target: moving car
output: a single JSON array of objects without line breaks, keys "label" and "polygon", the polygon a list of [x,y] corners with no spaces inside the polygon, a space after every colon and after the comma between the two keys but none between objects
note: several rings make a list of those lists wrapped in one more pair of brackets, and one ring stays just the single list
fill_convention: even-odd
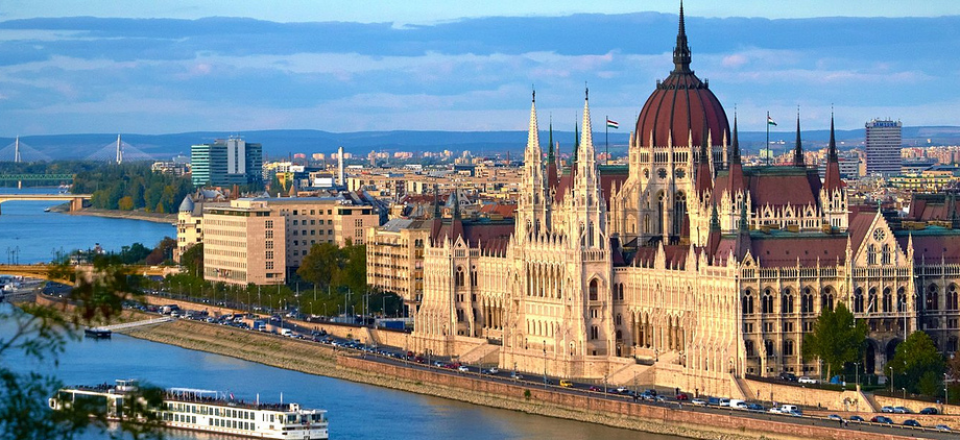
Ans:
[{"label": "moving car", "polygon": [[700,399],[694,399],[690,402],[694,405],[704,407],[702,406],[707,406],[707,401]]},{"label": "moving car", "polygon": [[457,370],[462,373],[465,373],[470,371],[468,367],[464,365],[462,365],[458,367]]},{"label": "moving car", "polygon": [[563,380],[560,380],[559,385],[562,387],[569,388],[573,386],[573,383],[570,381],[565,379],[561,379]]},{"label": "moving car", "polygon": [[893,424],[893,422],[890,418],[883,416],[876,416],[870,419],[870,421],[875,423],[892,424]]},{"label": "moving car", "polygon": [[748,411],[757,412],[764,412],[765,408],[761,405],[756,403],[749,403],[746,408]]},{"label": "moving car", "polygon": [[827,418],[831,420],[838,421],[843,421],[842,417],[836,414],[832,414],[827,417]]},{"label": "moving car", "polygon": [[911,412],[908,408],[901,406],[895,406],[893,409],[894,413],[901,414],[912,414],[912,410]]},{"label": "moving car", "polygon": [[917,427],[921,427],[921,426],[917,421],[912,419],[908,419],[903,422],[903,425],[906,426]]},{"label": "moving car", "polygon": [[862,416],[854,415],[849,418],[850,421],[860,422],[864,422],[865,421]]},{"label": "moving car", "polygon": [[797,379],[798,384],[799,383],[804,384],[816,384],[817,380],[813,378],[806,376],[802,376]]},{"label": "moving car", "polygon": [[884,413],[894,413],[894,407],[890,406],[884,406],[881,408],[881,412]]},{"label": "moving car", "polygon": [[950,432],[952,431],[950,427],[946,425],[942,424],[939,424],[935,426],[935,428],[937,431],[946,432]]}]

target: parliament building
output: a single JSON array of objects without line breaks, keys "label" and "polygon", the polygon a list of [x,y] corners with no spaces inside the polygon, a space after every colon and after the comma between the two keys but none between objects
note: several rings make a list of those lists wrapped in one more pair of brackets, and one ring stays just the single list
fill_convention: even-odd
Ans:
[{"label": "parliament building", "polygon": [[[495,361],[502,367],[532,374],[629,384],[650,383],[730,396],[739,379],[749,375],[773,377],[783,372],[819,376],[819,362],[801,357],[804,332],[810,332],[821,311],[843,303],[869,326],[863,367],[867,373],[881,375],[897,344],[913,331],[926,330],[945,354],[958,349],[960,254],[960,203],[951,195],[916,196],[908,213],[890,213],[878,206],[851,206],[840,173],[832,122],[825,178],[804,162],[799,122],[793,160],[790,165],[743,167],[735,117],[732,125],[715,93],[693,73],[681,7],[673,70],[656,87],[641,109],[629,142],[628,166],[599,166],[593,141],[588,92],[585,98],[579,137],[570,166],[560,166],[552,141],[545,155],[541,146],[535,98],[532,102],[518,209],[513,222],[464,219],[456,207],[450,215],[400,225],[416,224],[418,233],[381,232],[410,238],[381,244],[373,231],[368,241],[368,265],[386,267],[381,245],[408,248],[410,271],[419,278],[402,293],[416,322],[408,349],[459,358],[464,362]],[[399,271],[371,269],[370,284],[387,286],[386,273],[395,279]]]}]

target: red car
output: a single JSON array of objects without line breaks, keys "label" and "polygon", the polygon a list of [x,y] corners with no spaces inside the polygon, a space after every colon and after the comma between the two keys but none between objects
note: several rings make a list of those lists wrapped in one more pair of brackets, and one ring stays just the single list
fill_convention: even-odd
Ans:
[{"label": "red car", "polygon": [[679,401],[685,401],[689,400],[689,396],[685,393],[681,393],[676,395],[676,399]]},{"label": "red car", "polygon": [[591,386],[589,389],[589,391],[602,392],[603,390],[601,387],[597,386]]}]

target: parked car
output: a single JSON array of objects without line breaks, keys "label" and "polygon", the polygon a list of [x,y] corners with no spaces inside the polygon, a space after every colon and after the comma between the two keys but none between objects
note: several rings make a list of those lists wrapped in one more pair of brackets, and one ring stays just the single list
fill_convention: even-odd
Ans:
[{"label": "parked car", "polygon": [[893,407],[894,413],[901,414],[912,414],[912,410],[911,412],[908,408],[901,406],[896,406],[894,408]]},{"label": "parked car", "polygon": [[950,432],[952,431],[950,427],[946,425],[942,424],[939,424],[935,426],[935,428],[937,431],[946,432]]},{"label": "parked car", "polygon": [[921,426],[917,421],[912,419],[908,419],[903,422],[903,425],[906,426],[917,427],[921,427]]},{"label": "parked car", "polygon": [[802,376],[797,379],[798,384],[799,383],[804,384],[816,384],[817,380],[813,378],[806,376]]},{"label": "parked car", "polygon": [[926,407],[928,408],[923,408],[919,413],[919,414],[928,415],[935,415],[939,414],[938,410],[936,408],[930,407]]},{"label": "parked car", "polygon": [[690,402],[695,406],[699,406],[704,407],[702,406],[707,406],[707,401],[700,399],[694,399]]},{"label": "parked car", "polygon": [[676,395],[676,400],[681,401],[689,400],[689,396],[685,393],[681,393]]},{"label": "parked car", "polygon": [[861,416],[855,415],[849,418],[850,421],[860,422],[864,422],[865,421]]},{"label": "parked car", "polygon": [[883,406],[881,410],[882,413],[894,413],[894,407],[890,406]]},{"label": "parked car", "polygon": [[779,378],[786,381],[795,382],[797,381],[797,377],[794,373],[782,372],[784,373],[780,373]]},{"label": "parked car", "polygon": [[828,416],[828,419],[836,421],[843,421],[842,417],[839,417],[841,416],[834,414],[832,414]]},{"label": "parked car", "polygon": [[876,416],[870,419],[870,421],[875,423],[892,424],[893,424],[893,422],[890,418],[883,416]]},{"label": "parked car", "polygon": [[765,409],[762,405],[755,403],[749,403],[746,408],[748,411],[757,412],[761,412],[765,411]]}]

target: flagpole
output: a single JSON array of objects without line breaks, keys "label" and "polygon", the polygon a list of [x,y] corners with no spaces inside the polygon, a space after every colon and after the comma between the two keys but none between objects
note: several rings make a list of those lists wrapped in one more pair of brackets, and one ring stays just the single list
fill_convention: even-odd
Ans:
[{"label": "flagpole", "polygon": [[609,143],[608,139],[609,123],[609,117],[605,115],[605,165],[609,164]]},{"label": "flagpole", "polygon": [[767,113],[767,120],[765,121],[766,131],[766,145],[765,147],[766,163],[769,167],[770,163],[770,159],[769,136],[769,130],[770,122],[769,110]]}]

